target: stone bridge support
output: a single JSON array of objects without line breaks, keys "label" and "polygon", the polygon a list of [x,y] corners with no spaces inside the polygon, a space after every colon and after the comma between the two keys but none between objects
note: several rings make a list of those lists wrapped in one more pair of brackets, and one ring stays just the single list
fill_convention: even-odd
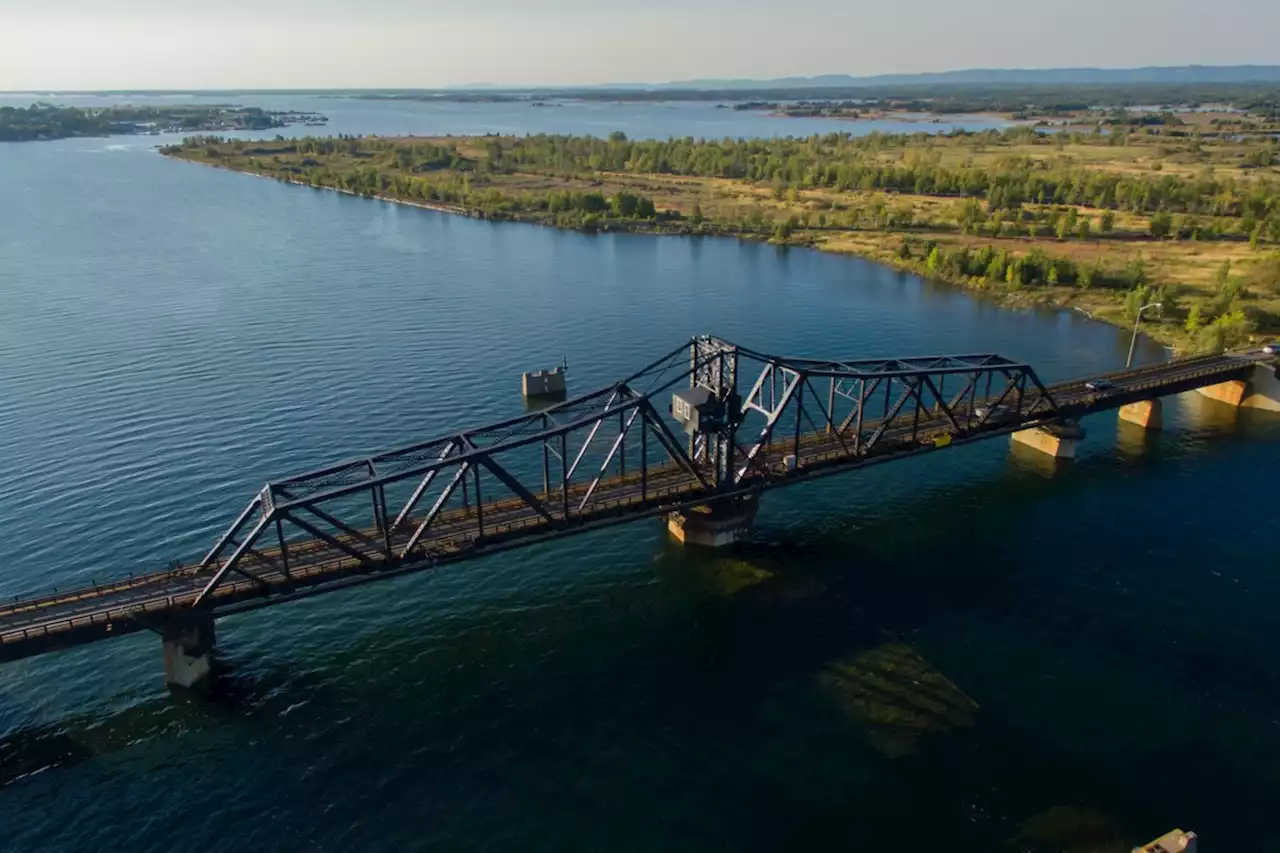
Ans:
[{"label": "stone bridge support", "polygon": [[1241,408],[1253,408],[1280,412],[1280,380],[1277,376],[1277,366],[1268,364],[1259,364],[1253,370],[1250,376],[1243,380],[1234,380],[1196,389],[1200,394],[1231,406]]},{"label": "stone bridge support", "polygon": [[1085,437],[1085,430],[1073,420],[1019,431],[1011,434],[1011,441],[1038,451],[1056,459],[1070,459],[1075,457],[1076,443]]},{"label": "stone bridge support", "polygon": [[187,618],[170,624],[163,633],[162,643],[166,683],[170,686],[183,689],[197,688],[207,684],[212,674],[212,654],[215,643],[215,631],[213,618],[207,614]]},{"label": "stone bridge support", "polygon": [[1163,428],[1162,402],[1160,398],[1142,401],[1123,406],[1119,410],[1118,416],[1120,421],[1132,424],[1150,430],[1158,430]]},{"label": "stone bridge support", "polygon": [[725,548],[745,539],[751,535],[758,506],[758,498],[750,497],[717,502],[712,504],[696,506],[688,510],[671,512],[668,516],[668,531],[677,540],[687,546],[711,549]]}]

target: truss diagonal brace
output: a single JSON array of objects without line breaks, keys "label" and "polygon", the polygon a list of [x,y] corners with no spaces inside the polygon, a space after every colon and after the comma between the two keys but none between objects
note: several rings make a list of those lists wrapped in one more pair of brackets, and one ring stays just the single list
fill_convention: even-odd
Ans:
[{"label": "truss diagonal brace", "polygon": [[674,436],[653,407],[649,399],[645,398],[641,405],[645,408],[644,419],[648,425],[656,427],[655,436],[675,462],[695,477],[703,488],[709,488],[710,485],[681,446],[679,440]]},{"label": "truss diagonal brace", "polygon": [[735,482],[741,481],[750,470],[756,458],[772,434],[781,414],[786,409],[801,383],[803,374],[793,373],[794,378],[787,384],[781,398],[758,437],[755,443],[748,452],[742,465],[735,476]]},{"label": "truss diagonal brace", "polygon": [[638,406],[628,419],[613,444],[608,454],[603,462],[597,475],[592,482],[583,497],[578,507],[578,512],[581,513],[591,498],[624,441],[640,410]]},{"label": "truss diagonal brace", "polygon": [[239,515],[234,522],[224,533],[197,566],[197,568],[207,567],[221,552],[225,546],[233,541],[235,536],[245,522],[254,511],[262,506],[262,496],[259,492]]},{"label": "truss diagonal brace", "polygon": [[374,561],[369,556],[358,549],[344,542],[324,531],[290,513],[285,513],[284,518],[317,538],[338,549],[354,557],[366,565],[373,565]]},{"label": "truss diagonal brace", "polygon": [[229,571],[236,570],[266,585],[261,579],[254,576],[237,568],[237,564],[243,555],[275,516],[274,512],[263,516],[245,539],[215,573],[196,598],[192,606],[196,608],[201,606],[211,593],[223,580]]},{"label": "truss diagonal brace", "polygon": [[481,456],[477,460],[514,493],[546,520],[554,523],[555,519],[543,503],[498,463],[488,456]]},{"label": "truss diagonal brace", "polygon": [[[376,550],[383,550],[382,544],[365,534],[311,504],[299,504],[296,508],[305,510],[355,539]],[[301,525],[296,515],[291,512],[286,512],[286,517],[295,523]]]},{"label": "truss diagonal brace", "polygon": [[459,466],[450,482],[437,498],[431,509],[410,538],[400,555],[401,559],[407,558],[417,544],[423,534],[434,521],[465,476],[471,467],[471,462],[464,462]]},{"label": "truss diagonal brace", "polygon": [[[925,385],[933,395],[939,406],[954,429],[958,434],[961,430],[961,427],[954,416],[946,400],[944,400],[940,391],[933,382],[929,375],[925,374],[922,378]],[[917,391],[917,398],[922,406],[927,409],[922,400]]]},{"label": "truss diagonal brace", "polygon": [[[878,389],[882,379],[877,377],[868,384],[866,380],[862,380],[862,387],[857,401],[858,405],[839,425],[838,432],[843,433],[856,421],[861,426],[863,419],[863,410],[867,401],[871,399]],[[853,400],[852,396],[847,398]],[[855,445],[858,439],[855,438]]]},{"label": "truss diagonal brace", "polygon": [[566,480],[571,479],[579,464],[582,460],[605,419],[611,412],[611,408],[618,395],[618,390],[615,390],[606,403],[604,408],[590,428],[587,436],[566,475]]},{"label": "truss diagonal brace", "polygon": [[907,388],[894,404],[890,411],[864,445],[864,452],[869,453],[894,421],[906,403],[915,394],[909,381],[903,378],[902,382]]},{"label": "truss diagonal brace", "polygon": [[[426,474],[394,521],[390,526],[390,532],[396,531],[410,515],[425,492],[435,478],[439,469],[433,469]],[[456,445],[456,440],[450,440],[438,456],[436,461],[443,461],[454,449]]]}]

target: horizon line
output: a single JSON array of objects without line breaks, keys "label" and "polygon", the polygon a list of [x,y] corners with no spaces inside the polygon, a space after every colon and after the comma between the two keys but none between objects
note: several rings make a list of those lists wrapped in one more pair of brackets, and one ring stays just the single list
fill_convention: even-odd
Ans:
[{"label": "horizon line", "polygon": [[[466,92],[470,91],[509,92],[596,89],[626,91],[644,91],[659,88],[694,90],[714,88],[714,84],[758,84],[761,89],[784,82],[793,88],[802,88],[805,81],[840,78],[871,83],[888,78],[921,78],[980,73],[999,73],[1004,74],[1062,72],[1128,72],[1212,69],[1263,69],[1280,71],[1280,62],[1268,63],[1206,64],[1122,66],[971,67],[932,71],[855,74],[843,72],[765,77],[710,77],[648,82],[518,83],[512,84],[477,81],[461,84],[417,86],[397,85],[375,86],[290,86],[122,87],[95,89],[79,87],[66,89],[46,88],[0,89],[1,94],[68,95],[224,93],[389,92]],[[1212,84],[1277,83],[1273,80],[1238,80],[1234,81],[1200,81],[1200,85]],[[1189,81],[1135,81],[1126,85],[1165,85]],[[1057,85],[1037,82],[1012,85]],[[943,80],[921,85],[947,85]],[[817,86],[813,88],[833,88],[829,86]],[[1121,80],[1113,85],[1125,85]]]}]

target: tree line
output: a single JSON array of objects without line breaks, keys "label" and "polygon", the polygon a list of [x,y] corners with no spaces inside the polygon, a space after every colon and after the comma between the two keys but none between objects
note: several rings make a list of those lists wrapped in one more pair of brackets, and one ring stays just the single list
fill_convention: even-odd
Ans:
[{"label": "tree line", "polygon": [[[634,141],[616,134],[608,138],[543,135],[490,141],[488,167],[498,171],[547,171],[564,174],[597,171],[683,175],[765,182],[777,181],[804,189],[855,190],[982,198],[994,209],[1016,209],[1028,203],[1081,205],[1140,213],[1165,212],[1264,219],[1280,211],[1280,183],[1269,178],[1239,180],[1205,171],[1191,178],[1170,174],[1152,176],[1090,169],[1079,165],[1023,156],[1002,156],[991,166],[950,166],[939,163],[940,153],[926,141],[917,139],[918,149],[908,147],[914,138],[831,134],[800,139],[705,140],[692,138]],[[1028,128],[944,136],[938,144],[957,139],[1053,144]],[[914,152],[915,158],[884,162],[883,151]],[[1264,143],[1260,150],[1274,151],[1273,143]]]}]

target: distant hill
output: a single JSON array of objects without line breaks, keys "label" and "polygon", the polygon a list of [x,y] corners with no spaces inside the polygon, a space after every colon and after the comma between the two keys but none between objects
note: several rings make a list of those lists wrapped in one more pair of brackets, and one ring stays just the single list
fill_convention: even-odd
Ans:
[{"label": "distant hill", "polygon": [[[1242,83],[1280,83],[1280,65],[1201,66],[1190,65],[1120,69],[1086,68],[1042,69],[975,69],[932,73],[875,75],[871,76],[831,75],[766,79],[708,79],[676,81],[641,88],[676,89],[731,90],[870,87],[874,86],[970,84],[987,85],[1135,84]],[[609,88],[632,88],[636,84],[615,84]]]}]

